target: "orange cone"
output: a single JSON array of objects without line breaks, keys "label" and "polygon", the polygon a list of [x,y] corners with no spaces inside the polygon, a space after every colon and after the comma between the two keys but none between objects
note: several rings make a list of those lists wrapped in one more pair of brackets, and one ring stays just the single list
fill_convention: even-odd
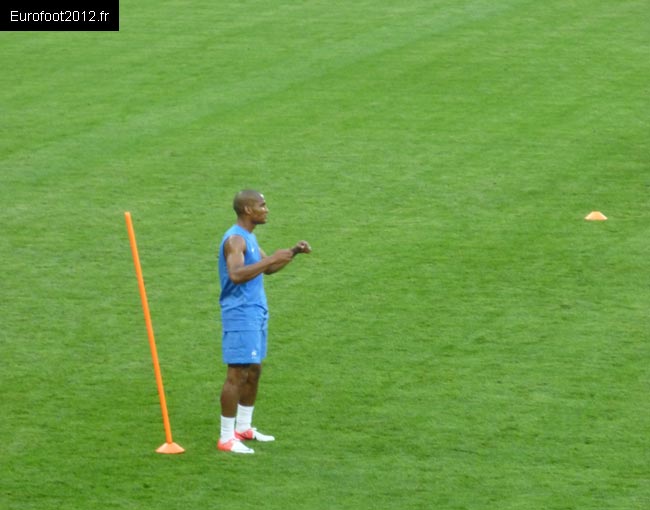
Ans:
[{"label": "orange cone", "polygon": [[595,221],[604,221],[608,219],[605,215],[598,211],[593,211],[585,217],[586,220]]}]

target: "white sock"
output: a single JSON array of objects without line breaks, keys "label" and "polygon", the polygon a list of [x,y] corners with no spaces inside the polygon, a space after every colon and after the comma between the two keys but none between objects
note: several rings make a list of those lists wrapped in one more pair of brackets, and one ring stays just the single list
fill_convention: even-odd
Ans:
[{"label": "white sock", "polygon": [[238,407],[236,421],[236,428],[238,432],[244,432],[252,427],[252,421],[254,406],[244,406],[238,403]]},{"label": "white sock", "polygon": [[226,442],[234,438],[235,436],[234,432],[235,428],[235,417],[227,417],[221,416],[221,428],[220,437],[221,441]]}]

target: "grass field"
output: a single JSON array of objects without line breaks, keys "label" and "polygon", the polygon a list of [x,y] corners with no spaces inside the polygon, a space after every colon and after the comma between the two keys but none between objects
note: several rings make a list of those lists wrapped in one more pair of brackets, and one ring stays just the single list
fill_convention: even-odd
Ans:
[{"label": "grass field", "polygon": [[[650,210],[650,21],[646,0],[580,0],[244,1],[122,0],[120,33],[0,33],[0,256],[4,267],[0,301],[0,440],[0,507],[14,510],[145,509],[538,509],[621,510],[650,508],[650,319]],[[306,238],[315,250],[265,282],[271,307],[271,347],[255,415],[256,426],[279,439],[242,458],[217,452],[218,396],[225,372],[221,363],[216,250],[222,233],[234,221],[231,198],[243,186],[263,191],[270,207],[269,223],[255,231],[267,253]],[[124,210],[133,214],[175,440],[188,451],[179,457],[155,454],[165,438],[124,219]],[[606,213],[608,222],[584,221],[592,209]]]}]

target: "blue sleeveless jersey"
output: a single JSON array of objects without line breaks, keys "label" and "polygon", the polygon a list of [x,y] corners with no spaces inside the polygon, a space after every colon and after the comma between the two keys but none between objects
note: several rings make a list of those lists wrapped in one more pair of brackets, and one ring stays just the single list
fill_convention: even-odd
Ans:
[{"label": "blue sleeveless jersey", "polygon": [[244,283],[236,284],[229,278],[224,252],[224,245],[227,239],[233,235],[238,235],[245,239],[246,245],[244,256],[244,265],[249,265],[260,261],[262,257],[255,235],[238,225],[233,225],[223,236],[219,250],[219,274],[221,287],[220,302],[223,331],[237,331],[258,330],[266,328],[268,317],[268,306],[263,284],[263,275],[261,274]]}]

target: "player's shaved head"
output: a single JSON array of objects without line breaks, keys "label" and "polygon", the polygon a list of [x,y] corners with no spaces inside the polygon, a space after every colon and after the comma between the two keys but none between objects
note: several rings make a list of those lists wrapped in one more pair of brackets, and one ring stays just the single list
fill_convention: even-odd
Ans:
[{"label": "player's shaved head", "polygon": [[242,190],[237,193],[233,201],[233,208],[238,216],[242,216],[245,212],[245,207],[254,205],[258,200],[263,199],[263,195],[257,191],[248,189],[246,190]]}]

